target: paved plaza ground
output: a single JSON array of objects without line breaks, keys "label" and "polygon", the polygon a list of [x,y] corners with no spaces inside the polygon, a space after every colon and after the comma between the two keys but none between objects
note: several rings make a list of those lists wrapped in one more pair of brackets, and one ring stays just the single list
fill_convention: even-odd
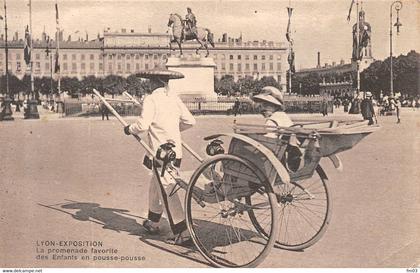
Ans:
[{"label": "paved plaza ground", "polygon": [[[144,151],[134,139],[123,134],[122,128],[115,118],[105,122],[97,118],[61,118],[44,116],[41,112],[41,120],[22,120],[17,114],[15,122],[0,122],[0,267],[207,267],[207,263],[198,253],[186,248],[172,246],[155,237],[147,236],[141,226],[143,217],[147,216],[147,191],[150,174],[142,165]],[[420,261],[420,173],[419,168],[420,146],[420,112],[404,109],[402,113],[402,124],[396,124],[396,116],[379,117],[380,130],[367,137],[353,149],[340,154],[344,167],[343,172],[337,172],[328,160],[320,161],[328,175],[333,204],[333,215],[327,231],[319,242],[302,252],[294,252],[273,248],[262,267],[419,267]],[[63,241],[100,241],[105,249],[127,258],[123,261],[63,260],[53,260],[50,254],[47,261],[41,259],[50,241],[58,244]],[[196,127],[184,133],[184,140],[204,157],[206,143],[202,137],[219,132],[230,132],[234,117],[218,116],[199,116]],[[186,154],[183,164],[184,170],[193,170],[199,164]],[[238,116],[237,121],[263,123],[262,118],[255,116]],[[80,217],[75,214],[80,208],[80,202],[90,212],[89,217]],[[291,115],[295,119],[305,119],[310,115]],[[336,114],[325,118],[349,117]],[[313,118],[324,119],[320,114],[313,114]]]}]

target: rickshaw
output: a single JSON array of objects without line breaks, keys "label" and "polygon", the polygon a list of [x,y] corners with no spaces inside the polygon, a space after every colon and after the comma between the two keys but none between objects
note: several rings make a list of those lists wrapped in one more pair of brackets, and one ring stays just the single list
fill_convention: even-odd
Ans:
[{"label": "rickshaw", "polygon": [[[300,250],[309,247],[317,242],[325,232],[331,215],[331,199],[327,184],[327,176],[320,164],[321,157],[328,157],[337,169],[342,169],[342,164],[336,153],[350,149],[362,139],[379,128],[378,126],[368,126],[366,121],[348,122],[307,122],[288,127],[273,127],[261,125],[234,123],[232,133],[215,134],[203,138],[207,142],[206,151],[208,158],[204,160],[184,142],[183,147],[201,163],[188,178],[171,164],[175,158],[171,145],[162,145],[156,153],[138,136],[133,136],[159,164],[153,165],[161,175],[168,175],[175,179],[177,186],[174,192],[180,189],[186,190],[184,206],[187,226],[196,248],[208,262],[217,267],[255,267],[263,261],[274,246],[289,250]],[[96,94],[123,125],[128,125],[97,90],[92,90]],[[223,146],[224,142],[229,144],[227,150]]]}]

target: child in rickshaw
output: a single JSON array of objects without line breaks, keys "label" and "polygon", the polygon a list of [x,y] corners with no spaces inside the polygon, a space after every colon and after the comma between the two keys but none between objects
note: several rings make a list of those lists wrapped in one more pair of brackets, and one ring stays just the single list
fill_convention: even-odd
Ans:
[{"label": "child in rickshaw", "polygon": [[[256,107],[260,109],[261,114],[266,118],[265,126],[285,127],[289,127],[294,125],[292,121],[288,115],[284,112],[285,110],[283,98],[283,93],[278,89],[272,86],[265,86],[260,94],[253,96],[252,100],[256,103]],[[289,145],[286,151],[287,156],[287,160],[285,162],[289,170],[296,171],[301,167],[301,161],[302,153],[298,146],[299,142],[297,139],[295,145]],[[273,132],[274,133],[267,133],[264,137],[273,138],[277,138],[279,137],[277,133]]]}]

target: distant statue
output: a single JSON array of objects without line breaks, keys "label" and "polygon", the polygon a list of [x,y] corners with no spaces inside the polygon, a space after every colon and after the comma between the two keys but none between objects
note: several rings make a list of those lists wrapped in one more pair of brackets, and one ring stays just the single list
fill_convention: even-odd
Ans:
[{"label": "distant statue", "polygon": [[362,59],[363,55],[363,48],[365,48],[370,44],[371,36],[371,28],[370,24],[365,21],[365,13],[363,10],[359,12],[359,46],[357,46],[357,23],[353,25],[353,48],[352,59],[353,61],[360,60]]},{"label": "distant statue", "polygon": [[168,23],[168,27],[172,27],[172,33],[169,45],[171,50],[176,50],[172,48],[172,43],[175,42],[177,43],[180,51],[180,54],[183,55],[182,50],[182,43],[186,41],[195,40],[200,44],[200,47],[196,49],[196,54],[198,54],[199,50],[205,48],[206,50],[206,58],[209,54],[208,45],[209,43],[214,49],[213,33],[207,28],[199,28],[196,26],[196,22],[195,15],[190,11],[192,10],[188,8],[187,20],[183,20],[181,16],[175,13],[171,13],[169,19]]}]

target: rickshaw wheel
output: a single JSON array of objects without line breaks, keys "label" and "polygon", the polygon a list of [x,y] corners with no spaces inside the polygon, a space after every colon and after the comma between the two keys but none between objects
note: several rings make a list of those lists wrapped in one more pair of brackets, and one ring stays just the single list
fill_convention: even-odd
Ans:
[{"label": "rickshaw wheel", "polygon": [[[326,182],[328,180],[321,166],[318,165],[314,174],[311,178],[295,182],[291,182],[289,186],[285,185],[282,187],[283,193],[276,196],[280,207],[279,221],[280,229],[275,246],[288,250],[301,250],[309,247],[315,244],[322,237],[326,230],[331,216],[331,200]],[[264,228],[260,226],[257,218],[252,211],[248,211],[250,217],[254,225],[262,234],[266,234]],[[247,196],[246,203],[249,204],[254,203],[253,199]]]},{"label": "rickshaw wheel", "polygon": [[[213,265],[219,267],[255,267],[263,261],[275,243],[279,229],[279,223],[278,219],[279,207],[271,186],[263,174],[249,161],[233,155],[221,154],[213,157],[201,164],[192,176],[185,196],[186,219],[187,225],[193,240],[200,253]],[[252,209],[254,217],[260,217],[260,225],[266,230],[265,234],[261,234],[252,223],[248,212]],[[248,206],[245,201],[245,197],[255,194],[256,203]]]}]

